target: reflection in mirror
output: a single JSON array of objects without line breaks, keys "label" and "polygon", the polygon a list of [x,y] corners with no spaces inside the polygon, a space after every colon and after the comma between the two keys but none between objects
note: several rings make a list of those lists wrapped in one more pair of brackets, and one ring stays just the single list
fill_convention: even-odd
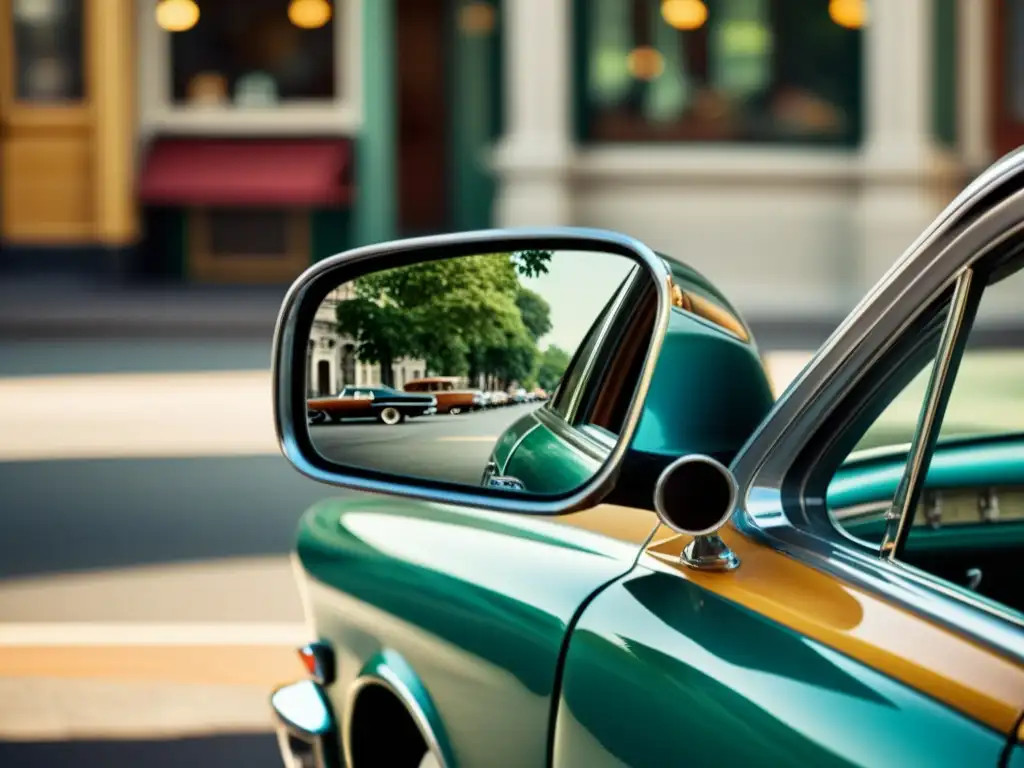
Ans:
[{"label": "reflection in mirror", "polygon": [[311,441],[320,455],[333,463],[399,475],[516,492],[548,494],[571,492],[595,476],[615,446],[618,433],[592,425],[586,411],[612,390],[633,394],[608,375],[617,362],[608,355],[611,347],[636,340],[625,335],[640,296],[650,301],[652,280],[629,258],[611,253],[536,250],[466,256],[409,265],[364,275],[331,291],[318,308],[307,343],[306,402]]}]

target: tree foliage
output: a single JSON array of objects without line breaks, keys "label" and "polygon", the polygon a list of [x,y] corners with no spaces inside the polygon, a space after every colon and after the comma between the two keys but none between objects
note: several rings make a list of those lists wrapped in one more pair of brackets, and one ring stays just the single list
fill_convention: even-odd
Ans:
[{"label": "tree foliage", "polygon": [[383,383],[392,384],[392,363],[403,357],[424,359],[429,369],[446,375],[489,374],[506,383],[524,380],[533,371],[537,355],[536,340],[550,329],[550,308],[541,296],[522,287],[519,277],[546,273],[550,252],[530,251],[513,254],[497,253],[428,262],[372,273],[354,281],[354,297],[339,303],[336,313],[340,331],[354,339],[358,359],[381,365]]},{"label": "tree foliage", "polygon": [[556,345],[549,345],[539,357],[535,375],[537,385],[550,393],[554,391],[568,367],[571,360],[570,354]]}]

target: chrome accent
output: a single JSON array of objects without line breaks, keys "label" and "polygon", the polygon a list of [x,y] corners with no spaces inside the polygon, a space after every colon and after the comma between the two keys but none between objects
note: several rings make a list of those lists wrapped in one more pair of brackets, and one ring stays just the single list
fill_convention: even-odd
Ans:
[{"label": "chrome accent", "polygon": [[1024,230],[1024,151],[1023,147],[996,162],[969,184],[894,264],[835,331],[776,402],[771,412],[741,449],[732,466],[741,490],[741,504],[732,522],[740,531],[808,565],[860,586],[1016,660],[1024,662],[1024,614],[901,563],[880,559],[832,524],[824,499],[810,496],[806,485],[810,472],[803,475],[799,506],[783,507],[781,489],[807,439],[898,338],[961,274],[997,247]]},{"label": "chrome accent", "polygon": [[934,491],[924,493],[924,506],[925,524],[932,529],[940,529],[942,522],[942,497],[941,493]]},{"label": "chrome accent", "polygon": [[681,555],[681,562],[686,565],[697,570],[724,571],[734,570],[741,563],[735,554],[716,533],[694,538],[684,549]]},{"label": "chrome accent", "polygon": [[[662,523],[679,533],[694,536],[693,540],[686,546],[680,556],[681,563],[697,570],[723,571],[736,569],[741,562],[716,533],[720,528],[726,524],[734,512],[738,495],[738,486],[730,470],[712,457],[696,454],[681,457],[664,468],[657,481],[654,492],[654,503],[657,514]],[[729,486],[729,497],[724,511],[716,522],[704,529],[691,529],[680,526],[668,512],[669,503],[665,497],[667,483],[679,468],[689,463],[704,463],[716,469]]]},{"label": "chrome accent", "polygon": [[312,680],[305,680],[278,688],[272,694],[270,700],[275,722],[275,730],[282,759],[287,768],[339,768],[337,741],[337,728],[329,703],[322,687]]},{"label": "chrome accent", "polygon": [[496,489],[505,489],[509,490],[522,491],[526,490],[524,484],[518,479],[510,476],[500,475],[493,475],[486,481],[486,487]]},{"label": "chrome accent", "polygon": [[[356,248],[317,262],[306,270],[289,289],[283,301],[275,329],[272,357],[272,368],[275,429],[282,453],[301,474],[321,482],[362,491],[396,494],[427,501],[501,511],[534,514],[563,514],[592,506],[605,496],[615,484],[618,470],[636,431],[668,326],[671,310],[670,269],[647,245],[626,235],[598,229],[566,227],[545,228],[499,229],[421,237]],[[541,242],[549,249],[604,249],[634,259],[654,281],[658,297],[658,307],[652,335],[635,393],[614,451],[590,481],[568,496],[549,500],[498,495],[482,489],[453,490],[398,476],[388,480],[320,468],[306,458],[298,440],[299,430],[309,430],[308,424],[292,421],[296,398],[305,387],[303,371],[293,370],[292,362],[305,353],[304,339],[298,337],[308,329],[297,327],[299,314],[328,282],[351,280],[366,271],[368,262],[389,256],[389,265],[413,260],[425,250],[437,250],[436,259],[453,256],[440,249],[481,248],[490,253],[511,245],[512,240],[521,241],[520,248]]]},{"label": "chrome accent", "polygon": [[353,766],[351,747],[351,720],[357,698],[362,689],[372,684],[385,688],[401,702],[415,723],[430,752],[436,759],[441,768],[449,768],[449,762],[432,727],[426,714],[412,693],[399,676],[385,666],[376,667],[376,672],[364,675],[356,679],[350,688],[347,696],[341,742],[346,766]]},{"label": "chrome accent", "polygon": [[887,512],[891,509],[891,503],[886,501],[873,501],[836,509],[832,513],[835,520],[840,524],[849,520],[880,516]]},{"label": "chrome accent", "polygon": [[968,315],[974,271],[968,267],[958,278],[936,355],[936,360],[929,382],[903,475],[892,503],[893,515],[889,517],[882,539],[879,554],[893,562],[901,555],[913,522],[916,500],[920,496],[925,474],[937,436],[937,426],[941,421],[959,362],[955,347],[963,334],[965,319]]},{"label": "chrome accent", "polygon": [[980,568],[971,568],[966,572],[967,580],[967,588],[972,591],[976,591],[981,582],[984,574]]},{"label": "chrome accent", "polygon": [[990,488],[980,493],[978,499],[979,513],[983,521],[987,523],[994,523],[999,519],[1000,513],[998,494],[996,488]]}]

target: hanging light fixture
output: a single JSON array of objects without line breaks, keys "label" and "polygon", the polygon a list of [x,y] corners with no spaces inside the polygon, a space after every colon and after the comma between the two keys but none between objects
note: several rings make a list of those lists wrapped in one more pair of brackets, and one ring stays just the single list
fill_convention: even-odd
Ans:
[{"label": "hanging light fixture", "polygon": [[683,31],[699,29],[706,21],[708,16],[708,9],[702,0],[663,0],[661,7],[662,17],[671,27]]},{"label": "hanging light fixture", "polygon": [[184,32],[195,26],[200,17],[200,10],[195,0],[160,0],[156,8],[156,21],[161,28],[171,32]]},{"label": "hanging light fixture", "polygon": [[315,29],[323,27],[332,17],[332,9],[330,3],[325,0],[291,0],[288,10],[288,18],[293,25],[302,29]]}]

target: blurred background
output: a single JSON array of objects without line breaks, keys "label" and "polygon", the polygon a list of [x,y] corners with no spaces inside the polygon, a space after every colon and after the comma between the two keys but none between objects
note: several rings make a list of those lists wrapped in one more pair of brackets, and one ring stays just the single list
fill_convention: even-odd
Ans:
[{"label": "blurred background", "polygon": [[[620,230],[697,267],[720,286],[751,323],[778,388],[784,387],[828,333],[966,182],[997,157],[1024,142],[1024,0],[230,0],[0,0],[0,765],[279,764],[266,706],[268,689],[301,673],[292,648],[307,637],[287,555],[298,516],[311,501],[338,492],[302,479],[278,455],[270,418],[269,345],[278,306],[288,284],[313,262],[353,246],[407,235],[497,226],[580,225]],[[979,337],[1016,367],[1022,338],[1019,299],[983,305]],[[340,349],[310,349],[340,388],[347,380]]]}]

